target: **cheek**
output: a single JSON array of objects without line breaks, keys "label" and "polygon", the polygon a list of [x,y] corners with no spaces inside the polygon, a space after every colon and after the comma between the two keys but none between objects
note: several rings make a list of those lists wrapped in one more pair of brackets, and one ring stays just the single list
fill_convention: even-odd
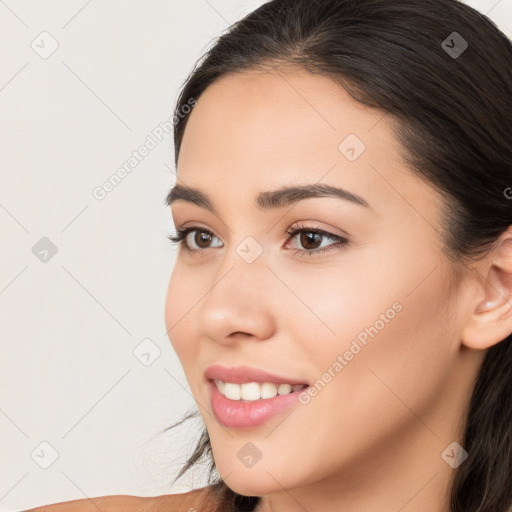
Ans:
[{"label": "cheek", "polygon": [[438,396],[454,362],[457,352],[457,334],[445,311],[449,298],[446,285],[448,277],[438,254],[433,252],[431,247],[414,246],[397,253],[392,245],[373,252],[380,258],[348,258],[330,273],[324,269],[315,276],[308,274],[308,281],[296,278],[293,288],[315,314],[317,318],[305,310],[295,329],[300,332],[301,352],[314,367],[315,378],[320,379],[318,398],[311,398],[320,407],[313,416],[332,404],[333,410],[339,411],[339,421],[347,430],[358,429],[366,416],[370,424],[375,422],[372,417],[377,410],[381,421],[393,424],[404,411],[410,416],[404,402],[418,412],[428,407]]},{"label": "cheek", "polygon": [[[456,334],[446,316],[444,291],[445,280],[438,270],[414,290],[415,279],[395,280],[393,286],[385,287],[374,278],[372,287],[369,279],[360,279],[366,286],[354,294],[352,300],[338,301],[338,316],[333,313],[329,319],[338,336],[311,354],[316,360],[318,375],[324,381],[329,378],[328,369],[336,375],[318,396],[315,414],[321,414],[321,410],[330,407],[335,418],[333,424],[340,426],[345,435],[359,438],[362,443],[371,438],[377,426],[384,432],[396,429],[415,418],[411,411],[420,416],[439,399],[443,392],[442,385],[448,377],[456,355]],[[365,431],[364,425],[372,426]]]},{"label": "cheek", "polygon": [[[445,314],[438,298],[443,282],[439,280],[432,280],[429,285],[418,289],[408,296],[397,294],[403,309],[394,308],[387,323],[378,317],[392,304],[386,297],[381,302],[375,298],[359,302],[363,307],[355,319],[353,309],[346,309],[337,316],[330,316],[331,325],[338,332],[336,337],[324,335],[301,352],[316,368],[316,380],[311,383],[318,391],[308,404],[301,407],[284,423],[285,429],[277,428],[273,436],[281,435],[291,443],[301,447],[301,460],[322,460],[315,478],[339,469],[360,456],[370,460],[386,446],[397,446],[396,442],[410,429],[417,430],[428,444],[436,439],[430,430],[437,432],[440,425],[427,419],[428,426],[423,425],[421,419],[429,417],[427,412],[444,394],[443,384],[450,371],[453,361],[445,331]],[[315,443],[303,443],[304,431],[314,432]],[[301,470],[290,469],[289,477],[302,478]],[[437,454],[437,447],[430,452]],[[365,336],[356,337],[363,332]]]},{"label": "cheek", "polygon": [[[320,353],[331,354],[333,349],[340,353],[350,350],[355,339],[366,353],[371,345],[386,351],[378,355],[391,362],[388,351],[396,352],[396,360],[409,358],[421,360],[424,354],[433,350],[452,350],[443,341],[447,337],[448,319],[445,307],[450,303],[447,288],[448,273],[441,255],[427,238],[417,239],[411,244],[403,244],[403,240],[412,240],[412,236],[399,232],[395,241],[389,239],[372,247],[364,247],[355,250],[330,268],[319,270],[316,276],[308,274],[308,280],[296,280],[297,290],[324,324],[322,345],[327,348]],[[357,352],[357,345],[352,351]]]}]

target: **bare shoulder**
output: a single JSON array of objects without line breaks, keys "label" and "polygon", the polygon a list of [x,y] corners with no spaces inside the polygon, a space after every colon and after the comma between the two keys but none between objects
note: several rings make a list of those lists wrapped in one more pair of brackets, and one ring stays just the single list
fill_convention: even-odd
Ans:
[{"label": "bare shoulder", "polygon": [[142,511],[147,501],[154,498],[146,498],[124,495],[118,495],[114,496],[105,496],[93,498],[88,498],[69,501],[46,505],[31,509],[26,512],[97,512],[100,510],[107,512],[112,512],[116,510],[125,510],[128,512]]},{"label": "bare shoulder", "polygon": [[196,508],[202,512],[210,512],[215,510],[211,500],[212,496],[211,487],[206,487],[184,493],[164,495],[153,497],[141,497],[125,495],[105,496],[94,498],[81,499],[42,506],[25,511],[26,512],[97,512],[101,509],[101,512],[190,512],[190,508]]}]

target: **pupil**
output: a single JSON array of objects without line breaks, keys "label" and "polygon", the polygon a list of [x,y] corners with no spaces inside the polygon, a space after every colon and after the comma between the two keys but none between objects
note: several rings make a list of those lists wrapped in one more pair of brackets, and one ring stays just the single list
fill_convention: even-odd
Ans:
[{"label": "pupil", "polygon": [[[317,240],[321,238],[319,234],[317,233],[308,232],[304,232],[302,235],[301,244],[306,248],[310,248],[312,247],[308,247],[308,243],[312,242],[311,238],[316,238]],[[319,244],[312,244],[315,246],[311,248],[317,248],[315,247]]]},{"label": "pupil", "polygon": [[[195,242],[201,247],[203,242],[207,245],[211,238],[211,235],[207,234],[204,232],[199,232],[197,233]],[[200,242],[198,243],[197,239],[197,235],[199,235],[199,238]]]}]

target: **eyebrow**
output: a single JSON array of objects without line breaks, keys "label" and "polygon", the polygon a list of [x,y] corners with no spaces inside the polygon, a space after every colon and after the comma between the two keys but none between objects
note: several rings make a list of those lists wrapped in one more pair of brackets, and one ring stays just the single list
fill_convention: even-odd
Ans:
[{"label": "eyebrow", "polygon": [[[370,206],[365,199],[358,195],[344,189],[325,184],[319,184],[315,184],[285,187],[272,191],[267,191],[259,193],[255,203],[257,208],[261,210],[266,210],[275,208],[279,208],[291,205],[305,199],[325,197],[335,197],[367,208]],[[178,201],[182,201],[194,204],[205,209],[217,215],[213,204],[208,195],[195,188],[176,184],[170,191],[166,197],[165,204],[169,206]]]}]

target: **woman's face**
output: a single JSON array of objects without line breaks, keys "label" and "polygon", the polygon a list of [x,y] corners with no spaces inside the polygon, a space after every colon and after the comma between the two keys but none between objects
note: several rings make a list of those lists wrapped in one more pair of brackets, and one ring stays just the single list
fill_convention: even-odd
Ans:
[{"label": "woman's face", "polygon": [[[474,373],[460,345],[463,304],[456,304],[451,272],[441,245],[440,196],[427,184],[414,176],[401,159],[388,116],[361,105],[330,79],[296,70],[267,73],[254,71],[222,78],[203,93],[189,118],[179,157],[177,184],[199,190],[209,200],[214,212],[198,201],[176,196],[171,207],[175,227],[196,226],[179,254],[170,279],[166,307],[166,327],[210,436],[218,471],[232,489],[245,495],[259,495],[321,483],[327,489],[339,489],[341,474],[345,486],[356,486],[359,479],[381,470],[407,480],[410,469],[419,488],[438,470],[451,470],[440,454],[456,437],[455,423],[462,414],[461,398],[467,395]],[[244,415],[223,419],[243,404],[216,400],[222,410],[219,418],[212,404],[213,385],[204,373],[211,364],[229,367],[246,366],[282,377],[283,382],[308,384],[310,389],[295,394],[291,404],[266,418],[251,401],[252,419]],[[288,187],[305,186],[311,191],[313,186],[326,185],[346,190],[364,201],[332,196],[303,198],[299,194],[257,202],[259,195]],[[310,233],[317,228],[347,241]],[[286,232],[300,227],[304,232],[290,236]],[[426,478],[417,479],[420,468]]]}]

